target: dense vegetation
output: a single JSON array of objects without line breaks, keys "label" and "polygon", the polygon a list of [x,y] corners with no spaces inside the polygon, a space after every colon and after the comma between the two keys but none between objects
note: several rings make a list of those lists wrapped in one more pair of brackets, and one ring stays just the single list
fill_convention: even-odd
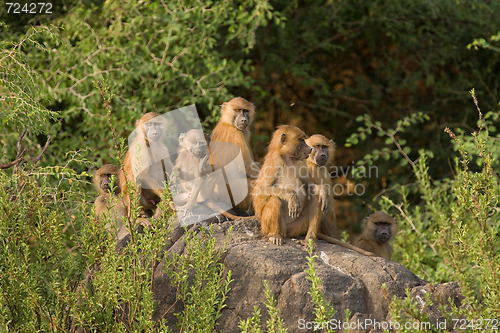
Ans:
[{"label": "dense vegetation", "polygon": [[[367,187],[365,195],[349,197],[350,210],[365,214],[380,207],[398,218],[401,232],[395,243],[396,260],[431,282],[459,280],[468,306],[453,311],[469,318],[500,318],[499,258],[499,138],[497,126],[500,115],[498,74],[500,70],[500,1],[469,0],[407,1],[252,1],[222,2],[174,0],[164,1],[99,1],[67,0],[50,15],[12,14],[0,7],[0,165],[18,161],[0,172],[0,291],[0,326],[3,330],[48,331],[86,324],[105,330],[146,330],[156,325],[150,321],[153,303],[148,287],[150,271],[147,263],[155,260],[169,231],[164,221],[132,244],[129,256],[118,256],[113,252],[112,240],[90,211],[93,198],[88,174],[104,163],[119,163],[126,147],[126,139],[140,115],[151,110],[161,113],[195,102],[205,127],[211,128],[217,118],[218,105],[235,95],[242,95],[258,106],[253,145],[258,158],[263,156],[269,135],[277,124],[296,124],[309,134],[321,133],[337,141],[337,165],[377,166],[377,177],[367,178],[358,169],[356,181]],[[78,290],[81,278],[99,262],[101,267],[94,280],[95,291]],[[124,304],[137,307],[137,317],[119,323],[117,311]],[[116,274],[116,267],[127,267],[116,281],[116,293],[97,288]],[[222,285],[216,298],[222,300],[227,286],[214,265],[212,280]],[[193,240],[192,247],[207,252],[216,264],[217,254]],[[197,263],[195,254],[191,263],[176,258],[180,270]],[[218,311],[207,315],[212,325]],[[86,292],[84,302],[76,295]],[[401,314],[415,317],[415,311]]]}]

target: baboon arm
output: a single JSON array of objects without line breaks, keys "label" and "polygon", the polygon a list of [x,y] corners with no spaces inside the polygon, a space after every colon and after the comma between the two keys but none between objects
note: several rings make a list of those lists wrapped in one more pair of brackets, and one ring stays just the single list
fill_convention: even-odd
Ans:
[{"label": "baboon arm", "polygon": [[203,179],[201,178],[197,178],[191,192],[191,194],[186,205],[186,209],[191,209],[192,207],[196,201],[201,188],[202,182],[203,184]]},{"label": "baboon arm", "polygon": [[330,237],[320,233],[318,233],[317,236],[318,239],[324,240],[332,244],[339,245],[357,252],[364,255],[369,256],[375,256],[372,252],[366,251],[355,246],[344,242],[340,240]]},{"label": "baboon arm", "polygon": [[201,159],[198,168],[195,168],[194,172],[195,182],[193,187],[191,191],[191,196],[190,196],[186,206],[187,209],[191,209],[194,204],[196,201],[202,185],[203,183],[203,178],[201,178],[201,175],[200,170],[202,166],[203,159]]},{"label": "baboon arm", "polygon": [[310,193],[315,194],[313,195],[318,195],[321,208],[322,212],[326,214],[328,211],[328,203],[329,205],[328,198],[328,189],[327,185],[314,184],[310,184],[309,187]]}]

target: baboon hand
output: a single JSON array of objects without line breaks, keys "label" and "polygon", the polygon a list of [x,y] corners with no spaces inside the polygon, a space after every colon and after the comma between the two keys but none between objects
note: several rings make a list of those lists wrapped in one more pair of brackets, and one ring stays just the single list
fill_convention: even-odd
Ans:
[{"label": "baboon hand", "polygon": [[294,193],[292,193],[289,197],[288,201],[289,215],[291,218],[296,219],[299,215],[301,211],[301,209],[299,201],[297,199],[297,195]]},{"label": "baboon hand", "polygon": [[208,173],[206,171],[207,162],[209,158],[209,155],[207,154],[200,160],[199,165],[199,172],[202,174]]}]

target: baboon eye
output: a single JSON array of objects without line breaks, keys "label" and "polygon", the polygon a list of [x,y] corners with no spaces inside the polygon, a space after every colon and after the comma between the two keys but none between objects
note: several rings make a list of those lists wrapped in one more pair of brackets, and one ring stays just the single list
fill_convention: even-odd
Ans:
[{"label": "baboon eye", "polygon": [[383,222],[377,222],[376,224],[380,226],[389,226],[390,224],[391,223]]}]

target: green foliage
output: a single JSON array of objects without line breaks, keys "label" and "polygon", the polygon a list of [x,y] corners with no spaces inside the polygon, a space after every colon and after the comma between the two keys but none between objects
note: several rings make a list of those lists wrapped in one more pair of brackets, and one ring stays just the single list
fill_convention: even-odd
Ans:
[{"label": "green foliage", "polygon": [[[461,292],[465,298],[460,308],[451,307],[443,308],[443,311],[453,318],[466,318],[470,320],[497,318],[500,314],[500,290],[497,281],[500,268],[500,260],[497,254],[500,243],[498,200],[500,185],[498,179],[497,146],[498,136],[491,136],[496,131],[491,120],[499,116],[499,112],[491,112],[488,117],[483,118],[481,111],[477,108],[479,116],[478,129],[469,135],[462,134],[457,136],[449,128],[444,129],[452,139],[455,150],[459,152],[460,157],[455,159],[456,168],[454,178],[433,181],[429,175],[426,155],[422,154],[414,169],[418,188],[423,204],[419,206],[409,205],[403,190],[403,202],[395,205],[389,198],[384,198],[385,202],[399,210],[402,217],[402,235],[398,238],[395,246],[396,260],[401,262],[413,271],[424,276],[432,282],[449,281],[459,281],[461,288]],[[396,317],[401,313],[401,308],[407,309],[405,316],[425,321],[418,312],[418,305],[402,304],[412,300],[404,301],[394,300],[392,315]],[[474,91],[471,92],[477,107]]]},{"label": "green foliage", "polygon": [[38,39],[42,37],[49,39],[57,39],[53,28],[45,27],[32,28],[21,38],[19,42],[13,42],[0,39],[0,115],[3,127],[20,131],[24,128],[29,128],[35,134],[45,132],[44,119],[56,119],[56,113],[48,110],[41,104],[46,98],[39,89],[43,82],[41,76],[26,60],[26,56],[23,52],[23,48],[31,47],[43,54],[47,55],[48,51],[46,47],[39,43]]},{"label": "green foliage", "polygon": [[[267,280],[264,281],[266,300],[265,304],[269,317],[266,322],[266,332],[271,333],[279,333],[281,332],[286,333],[287,329],[283,326],[284,324],[282,319],[279,314],[279,310],[277,307],[277,303],[269,287]],[[260,309],[255,305],[254,310],[252,317],[248,318],[239,322],[239,328],[242,332],[253,333],[259,333],[263,331],[260,328],[260,317],[261,319]]]},{"label": "green foliage", "polygon": [[[441,330],[437,330],[435,326],[430,322],[429,317],[425,312],[421,310],[419,306],[411,296],[410,290],[406,289],[406,297],[403,299],[399,299],[395,296],[394,296],[389,309],[391,317],[391,322],[401,324],[397,332],[441,332]],[[432,304],[429,293],[425,293],[421,301],[424,305],[430,307]],[[428,327],[429,323],[433,326]]]},{"label": "green foliage", "polygon": [[[274,107],[289,111],[293,114],[300,113],[303,119],[316,120],[319,130],[333,134],[335,139],[346,137],[356,129],[352,118],[369,112],[386,126],[389,122],[415,112],[427,112],[436,123],[423,129],[429,136],[422,139],[431,142],[433,132],[444,121],[454,122],[472,118],[475,114],[466,108],[467,90],[474,84],[487,100],[483,102],[491,109],[498,101],[495,70],[499,55],[487,50],[472,54],[466,47],[475,37],[500,31],[500,24],[496,16],[500,6],[499,2],[441,0],[430,2],[419,1],[377,0],[368,2],[338,1],[293,1],[277,0],[272,4],[286,19],[284,28],[272,25],[258,31],[255,62],[259,64],[257,81],[263,90],[258,92],[263,103],[271,100]],[[422,128],[410,128],[410,137],[417,139],[422,135]],[[369,142],[369,151],[378,144]]]},{"label": "green foliage", "polygon": [[[177,299],[184,304],[184,312],[175,314],[177,318],[180,331],[193,332],[213,332],[216,326],[216,321],[220,316],[220,312],[225,306],[225,301],[231,281],[231,270],[224,276],[223,266],[220,262],[223,252],[216,249],[216,241],[214,237],[212,227],[208,230],[203,227],[199,232],[193,232],[186,230],[186,246],[184,255],[174,254],[172,261],[168,261],[164,271],[169,274],[173,285],[176,285],[178,290]],[[228,233],[227,240],[229,239],[230,233]]]},{"label": "green foliage", "polygon": [[411,151],[411,147],[407,145],[407,140],[398,137],[410,127],[422,122],[430,120],[429,116],[421,112],[411,114],[397,121],[394,129],[384,130],[380,121],[373,121],[371,116],[367,114],[356,117],[356,122],[363,122],[363,126],[358,127],[357,133],[352,133],[350,137],[346,139],[346,148],[367,140],[367,136],[375,132],[378,137],[385,137],[385,145],[395,144],[395,149],[391,150],[389,147],[385,147],[380,150],[374,149],[371,153],[365,154],[362,160],[357,162],[358,165],[365,165],[363,164],[373,165],[378,159],[388,160],[392,157],[398,159],[401,166],[409,164],[413,166],[416,164],[408,155]]},{"label": "green foliage", "polygon": [[240,321],[239,325],[239,329],[243,332],[248,333],[261,333],[262,331],[260,327],[260,321],[261,317],[260,308],[256,306],[254,306],[254,311],[252,317],[250,317],[244,320]]},{"label": "green foliage", "polygon": [[466,46],[468,47],[466,48],[478,50],[480,48],[489,49],[498,52],[500,52],[500,47],[492,45],[494,44],[492,43],[496,43],[500,41],[500,30],[498,33],[489,37],[489,41],[483,38],[480,38],[474,39],[474,41]]},{"label": "green foliage", "polygon": [[67,211],[60,209],[60,202],[63,196],[72,194],[62,192],[55,194],[48,185],[48,178],[55,173],[37,169],[38,173],[28,174],[21,171],[10,175],[4,172],[0,172],[0,239],[0,269],[1,273],[0,286],[1,291],[0,306],[0,325],[3,331],[52,331],[58,328],[66,328],[69,324],[66,307],[74,307],[76,303],[75,291],[79,281],[82,277],[85,264],[75,248],[76,236],[72,230],[80,223],[83,212],[80,204]]},{"label": "green foliage", "polygon": [[[5,171],[0,172],[0,240],[0,264],[2,277],[0,281],[0,327],[5,331],[21,331],[26,332],[62,330],[72,332],[79,329],[90,331],[121,332],[168,331],[167,322],[156,322],[152,320],[155,303],[151,287],[153,270],[157,262],[163,258],[173,281],[179,285],[178,299],[184,302],[184,311],[177,315],[184,331],[212,331],[223,307],[231,279],[231,271],[224,275],[220,260],[223,252],[215,250],[215,241],[211,231],[186,232],[186,256],[164,256],[164,246],[170,235],[172,216],[164,216],[160,219],[152,221],[152,227],[141,232],[140,220],[124,221],[130,234],[129,242],[117,253],[115,234],[106,230],[106,224],[114,225],[116,221],[106,218],[96,219],[87,204],[82,182],[66,171],[37,168],[30,173],[21,169],[9,176]],[[58,179],[60,187],[54,189],[49,185]],[[63,182],[73,183],[69,190],[64,189]],[[169,201],[165,196],[160,208],[165,208]],[[137,208],[133,207],[133,215]]]},{"label": "green foliage", "polygon": [[[134,0],[112,1],[77,6],[53,22],[53,28],[35,28],[13,46],[7,38],[16,39],[16,35],[6,34],[0,50],[5,57],[0,58],[5,86],[0,92],[7,95],[9,104],[0,102],[0,115],[8,115],[7,120],[17,119],[15,124],[25,124],[31,108],[36,107],[38,118],[30,120],[34,130],[43,128],[58,143],[47,158],[50,164],[62,163],[65,151],[91,146],[93,152],[85,152],[85,157],[91,157],[100,162],[109,162],[117,157],[109,152],[112,142],[107,117],[96,81],[105,81],[112,96],[110,120],[119,137],[126,137],[133,128],[134,123],[143,113],[151,111],[161,113],[183,106],[196,103],[206,115],[207,124],[213,122],[218,112],[217,105],[231,97],[229,89],[233,87],[249,87],[254,81],[243,73],[251,71],[251,65],[244,55],[255,44],[255,31],[270,20],[280,23],[280,18],[274,14],[268,1],[208,2],[166,1],[146,2]],[[5,143],[9,147],[15,147],[15,137]],[[12,100],[21,96],[23,103]],[[52,121],[56,114],[59,121]]]},{"label": "green foliage", "polygon": [[[332,307],[328,301],[326,301],[324,294],[319,287],[321,282],[319,278],[316,273],[316,270],[314,264],[317,255],[312,255],[313,249],[313,242],[309,238],[307,251],[308,255],[307,259],[308,267],[305,271],[307,274],[306,280],[307,278],[311,283],[311,287],[308,293],[311,297],[314,308],[313,312],[315,316],[315,322],[322,323],[329,322],[333,318],[337,311]],[[333,332],[328,328],[324,330],[327,332]]]}]

